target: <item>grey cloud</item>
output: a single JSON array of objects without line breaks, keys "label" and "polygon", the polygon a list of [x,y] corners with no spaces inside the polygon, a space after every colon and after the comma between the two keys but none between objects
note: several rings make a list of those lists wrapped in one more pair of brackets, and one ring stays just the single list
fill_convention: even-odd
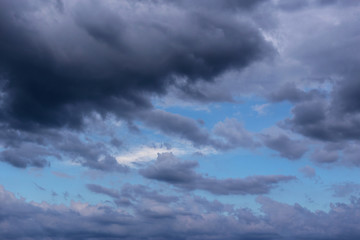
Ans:
[{"label": "grey cloud", "polygon": [[303,103],[295,106],[293,110],[293,118],[285,121],[286,125],[287,125],[294,130],[308,137],[327,142],[338,142],[358,139],[360,135],[359,127],[360,125],[360,115],[357,113],[342,113],[338,111],[336,105],[330,105],[321,101],[319,102],[315,102]]},{"label": "grey cloud", "polygon": [[52,174],[60,178],[71,179],[75,177],[68,174],[62,172],[52,171]]},{"label": "grey cloud", "polygon": [[222,122],[220,122],[215,125],[213,129],[214,134],[225,139],[225,143],[223,144],[222,144],[221,148],[228,149],[241,147],[246,148],[255,148],[260,146],[260,144],[255,141],[253,135],[244,128],[243,124],[235,119],[226,119]]},{"label": "grey cloud", "polygon": [[[351,240],[356,238],[354,236],[360,234],[359,229],[350,227],[350,225],[355,226],[351,222],[346,220],[351,219],[356,222],[355,217],[359,207],[359,201],[355,200],[348,205],[339,203],[330,205],[331,209],[328,213],[321,211],[313,212],[297,204],[293,205],[293,206],[277,202],[265,197],[259,197],[258,201],[262,206],[261,211],[265,213],[265,221],[274,224],[277,228],[281,230],[285,239],[292,239],[295,235],[299,239],[347,239]],[[343,229],[347,229],[351,228],[350,232]],[[288,222],[288,219],[292,219],[293,221]]]},{"label": "grey cloud", "polygon": [[138,185],[124,184],[119,192],[118,190],[105,187],[95,184],[87,184],[86,186],[91,192],[99,194],[103,194],[113,198],[114,203],[118,206],[133,206],[137,203],[148,200],[162,204],[167,203],[167,204],[178,201],[178,198],[175,196],[170,196],[161,194],[158,192],[154,191],[143,185]]},{"label": "grey cloud", "polygon": [[326,149],[316,149],[311,156],[311,158],[314,162],[319,163],[332,163],[336,162],[339,158],[339,155],[337,151],[332,149],[328,149],[324,148]]},{"label": "grey cloud", "polygon": [[199,0],[195,2],[194,1],[186,0],[170,0],[176,4],[181,4],[181,5],[194,7],[201,8],[220,9],[224,9],[232,11],[235,10],[250,10],[253,8],[257,7],[263,3],[267,1],[263,0],[244,0],[240,1],[234,0],[225,0],[221,1],[213,0]]},{"label": "grey cloud", "polygon": [[281,134],[277,136],[264,135],[262,136],[264,144],[268,147],[278,152],[279,152],[280,156],[291,160],[295,160],[301,158],[308,149],[307,145],[305,142],[298,140],[294,140],[290,139],[287,135]]},{"label": "grey cloud", "polygon": [[244,128],[243,124],[235,119],[226,119],[222,122],[218,122],[213,128],[211,133],[201,126],[202,124],[193,119],[161,110],[154,110],[150,111],[145,111],[138,114],[141,116],[141,120],[148,126],[152,128],[161,130],[164,134],[173,135],[188,140],[198,147],[201,146],[209,146],[219,150],[226,150],[238,148],[247,148],[252,149],[260,146],[260,144],[255,141],[253,134],[248,131]]},{"label": "grey cloud", "polygon": [[[296,103],[292,111],[293,117],[287,121],[288,125],[291,129],[308,137],[322,141],[331,142],[344,142],[351,141],[359,139],[360,133],[358,130],[360,125],[360,120],[358,98],[360,91],[360,86],[357,81],[359,74],[358,66],[360,62],[360,58],[353,52],[360,48],[358,38],[359,32],[357,26],[360,22],[359,17],[351,17],[356,15],[359,10],[357,1],[318,1],[318,3],[329,3],[328,7],[318,9],[325,13],[336,9],[338,12],[336,19],[339,24],[332,24],[328,22],[318,22],[323,26],[322,30],[315,33],[309,38],[298,39],[299,43],[291,51],[292,57],[301,62],[304,66],[308,66],[311,77],[311,81],[327,83],[330,87],[326,97],[314,96],[311,101]],[[344,8],[340,7],[351,4],[353,8]],[[308,25],[304,25],[306,30]],[[311,24],[310,20],[307,24]]]},{"label": "grey cloud", "polygon": [[108,153],[109,151],[104,143],[100,142],[86,141],[81,140],[81,139],[73,134],[63,134],[61,140],[53,143],[54,145],[60,152],[64,154],[74,162],[82,164],[82,165],[90,168],[97,169],[105,171],[113,171],[126,172],[128,171],[128,167],[119,164],[113,156]]},{"label": "grey cloud", "polygon": [[210,136],[206,130],[202,128],[200,128],[199,123],[195,120],[176,114],[171,113],[160,110],[152,110],[154,111],[146,112],[142,113],[142,121],[147,125],[154,128],[159,129],[163,132],[171,135],[175,135],[191,141],[195,145],[202,146],[207,145],[211,145],[212,143]]},{"label": "grey cloud", "polygon": [[351,167],[353,166],[360,167],[360,148],[357,141],[354,143],[350,143],[345,147],[343,151],[343,155],[341,161],[344,164]]},{"label": "grey cloud", "polygon": [[174,85],[169,90],[168,94],[168,98],[172,98],[176,97],[178,99],[182,99],[183,101],[194,102],[194,101],[203,104],[214,102],[235,102],[234,97],[227,91],[219,91],[218,86],[219,88],[219,80],[215,80],[211,82],[203,81],[199,81],[193,84],[189,85],[188,82],[180,80],[175,81]]},{"label": "grey cloud", "polygon": [[299,169],[300,172],[303,173],[303,174],[305,177],[312,178],[316,176],[316,170],[310,166],[306,166],[304,167]]},{"label": "grey cloud", "polygon": [[170,203],[178,201],[179,199],[178,197],[170,195],[165,195],[158,191],[153,190],[150,188],[146,186],[138,184],[136,185],[129,184],[125,184],[121,189],[121,192],[122,196],[130,198],[134,200],[144,199],[148,199],[161,203]]},{"label": "grey cloud", "polygon": [[8,163],[16,167],[21,168],[25,168],[30,166],[42,168],[51,165],[47,158],[53,156],[57,156],[57,154],[53,153],[45,148],[34,144],[23,144],[20,146],[15,148],[7,149],[3,150],[0,154],[0,161]]},{"label": "grey cloud", "polygon": [[320,5],[336,5],[345,7],[354,6],[358,4],[359,4],[359,2],[355,0],[317,0],[316,3]]},{"label": "grey cloud", "polygon": [[44,191],[48,191],[46,189],[35,183],[34,182],[35,187],[39,190]]},{"label": "grey cloud", "polygon": [[120,195],[117,191],[94,184],[87,184],[86,187],[92,192],[107,195],[113,198],[119,198],[120,196]]},{"label": "grey cloud", "polygon": [[54,130],[43,130],[39,132],[40,134],[30,132],[4,129],[3,134],[4,138],[0,138],[0,143],[5,147],[0,154],[0,161],[6,162],[18,168],[35,167],[41,168],[50,166],[52,160],[56,159],[61,161],[66,160],[92,169],[96,169],[104,171],[110,171],[127,172],[129,168],[118,163],[111,153],[111,147],[104,141],[100,142],[89,138],[82,138],[83,134],[64,130],[60,131]]},{"label": "grey cloud", "polygon": [[183,161],[177,158],[172,153],[164,153],[162,154],[158,154],[158,158],[152,165],[140,170],[140,174],[147,178],[169,183],[179,188],[187,190],[194,190],[198,189],[210,192],[214,194],[223,195],[228,195],[264,194],[268,193],[271,189],[276,187],[278,184],[296,179],[295,177],[291,176],[278,175],[260,176],[254,176],[243,178],[236,178],[218,179],[202,175],[195,172],[194,169],[197,165],[197,162],[193,161]]},{"label": "grey cloud", "polygon": [[296,87],[295,83],[292,83],[288,82],[281,86],[279,90],[270,92],[268,98],[272,101],[277,102],[286,101],[286,100],[294,103],[306,101],[313,99],[313,98],[321,96],[321,94],[316,90],[311,90],[308,92],[306,92]]},{"label": "grey cloud", "polygon": [[277,7],[282,10],[289,11],[301,10],[309,5],[309,2],[306,0],[295,0],[291,1],[281,0],[277,2],[276,7]]},{"label": "grey cloud", "polygon": [[166,182],[174,184],[179,184],[192,183],[198,176],[196,172],[193,169],[198,166],[198,161],[182,161],[174,156],[172,153],[163,153],[159,154],[154,164],[140,170],[140,174],[148,178]]},{"label": "grey cloud", "polygon": [[333,184],[330,188],[333,192],[333,196],[336,197],[347,197],[352,194],[359,194],[360,192],[360,184],[359,184],[352,182],[344,182],[346,183]]},{"label": "grey cloud", "polygon": [[[48,239],[120,239],[184,239],[193,240],[202,239],[209,240],[214,238],[227,240],[242,239],[256,239],[271,240],[280,239],[289,240],[294,239],[327,240],[356,240],[360,235],[358,214],[360,207],[360,201],[354,197],[349,204],[342,203],[330,204],[330,212],[318,211],[313,212],[297,204],[291,205],[281,203],[265,197],[258,197],[257,201],[261,206],[260,210],[263,214],[257,215],[248,209],[238,208],[198,197],[184,197],[180,202],[168,204],[162,204],[140,201],[133,207],[139,211],[129,211],[128,207],[110,207],[102,204],[94,205],[72,201],[69,206],[52,205],[45,202],[40,203],[28,202],[24,199],[18,199],[11,193],[0,187],[0,215],[1,219],[0,230],[4,239],[17,239],[26,238],[30,240],[37,239],[43,240]],[[23,230],[17,229],[20,224]]]}]

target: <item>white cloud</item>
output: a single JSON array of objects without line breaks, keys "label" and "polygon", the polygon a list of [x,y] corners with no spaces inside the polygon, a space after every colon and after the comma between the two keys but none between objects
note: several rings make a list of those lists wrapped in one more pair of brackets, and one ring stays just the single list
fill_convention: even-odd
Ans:
[{"label": "white cloud", "polygon": [[257,104],[253,106],[252,105],[252,109],[256,112],[257,112],[258,115],[264,115],[266,114],[266,110],[265,112],[266,108],[269,106],[268,102],[267,104]]},{"label": "white cloud", "polygon": [[157,158],[157,154],[160,153],[171,152],[176,155],[182,155],[186,153],[186,151],[181,149],[176,148],[172,148],[170,149],[165,146],[162,145],[157,147],[151,146],[142,146],[132,149],[126,153],[116,156],[116,159],[119,164],[122,164],[127,165],[131,167],[134,167],[134,163],[139,162],[147,162],[153,160]]}]

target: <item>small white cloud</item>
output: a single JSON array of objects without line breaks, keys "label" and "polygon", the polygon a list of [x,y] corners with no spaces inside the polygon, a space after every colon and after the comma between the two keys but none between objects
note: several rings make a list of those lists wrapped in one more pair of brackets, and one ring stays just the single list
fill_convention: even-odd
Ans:
[{"label": "small white cloud", "polygon": [[119,164],[123,164],[132,167],[134,167],[134,163],[139,162],[146,162],[151,161],[157,158],[158,153],[172,152],[173,154],[178,155],[182,155],[186,153],[186,151],[176,148],[169,149],[165,146],[154,147],[146,146],[142,146],[131,150],[128,153],[116,156],[116,159]]},{"label": "small white cloud", "polygon": [[266,114],[266,110],[265,112],[266,108],[270,105],[267,103],[265,104],[257,104],[253,106],[252,105],[252,109],[256,112],[257,112],[258,115],[264,115]]}]

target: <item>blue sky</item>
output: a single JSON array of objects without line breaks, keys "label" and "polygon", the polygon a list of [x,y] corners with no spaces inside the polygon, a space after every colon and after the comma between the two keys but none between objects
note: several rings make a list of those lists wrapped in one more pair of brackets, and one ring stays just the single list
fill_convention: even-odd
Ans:
[{"label": "blue sky", "polygon": [[96,1],[28,0],[14,1],[0,0],[0,227],[0,236],[5,239],[179,239],[183,240],[212,239],[316,239],[351,240],[360,238],[360,185],[358,174],[360,163],[360,86],[359,75],[360,6],[357,0],[251,0],[148,1],[112,0]]}]

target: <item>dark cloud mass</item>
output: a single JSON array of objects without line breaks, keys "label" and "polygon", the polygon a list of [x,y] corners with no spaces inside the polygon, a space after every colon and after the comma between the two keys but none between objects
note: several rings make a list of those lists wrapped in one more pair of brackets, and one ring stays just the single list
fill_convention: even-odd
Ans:
[{"label": "dark cloud mass", "polygon": [[[0,4],[1,17],[0,30],[2,38],[0,46],[0,71],[3,88],[1,121],[7,126],[24,129],[67,126],[77,128],[81,126],[83,117],[93,110],[103,114],[110,112],[125,118],[131,117],[135,109],[150,108],[151,104],[147,96],[152,93],[163,93],[176,76],[184,78],[190,84],[200,79],[210,81],[221,73],[234,68],[240,69],[272,53],[271,47],[261,36],[256,27],[249,22],[238,20],[231,14],[214,14],[207,8],[190,11],[180,5],[159,1],[125,1],[111,2],[112,6],[106,1],[79,1],[75,3],[63,2],[60,8],[65,10],[59,12],[59,3],[39,1],[28,1],[14,2],[2,0]],[[249,7],[256,4],[250,1],[224,1],[223,5]]]},{"label": "dark cloud mass", "polygon": [[162,154],[158,154],[158,157],[154,164],[140,170],[140,172],[144,177],[168,183],[180,188],[187,190],[194,190],[198,189],[207,191],[214,194],[223,195],[240,194],[238,195],[257,194],[266,194],[279,183],[286,182],[296,179],[295,177],[291,176],[278,175],[260,176],[253,176],[241,179],[242,178],[235,178],[219,179],[205,176],[195,172],[194,169],[199,164],[195,161],[183,161],[177,158],[172,153],[164,153]]}]

